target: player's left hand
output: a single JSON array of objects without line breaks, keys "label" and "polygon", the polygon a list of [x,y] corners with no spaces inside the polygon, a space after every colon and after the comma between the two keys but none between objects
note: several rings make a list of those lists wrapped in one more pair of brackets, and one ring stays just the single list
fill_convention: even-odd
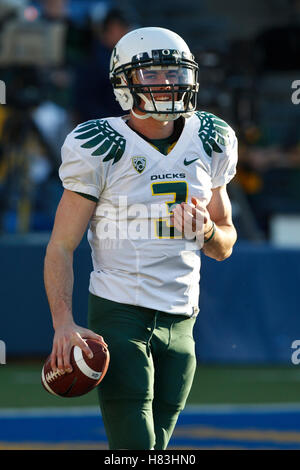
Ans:
[{"label": "player's left hand", "polygon": [[173,210],[173,216],[171,217],[171,221],[177,230],[183,233],[184,237],[188,239],[194,239],[196,235],[198,240],[203,239],[205,232],[209,231],[212,225],[210,215],[206,207],[206,203],[203,199],[199,199],[193,196],[190,203],[182,203],[177,205]]}]

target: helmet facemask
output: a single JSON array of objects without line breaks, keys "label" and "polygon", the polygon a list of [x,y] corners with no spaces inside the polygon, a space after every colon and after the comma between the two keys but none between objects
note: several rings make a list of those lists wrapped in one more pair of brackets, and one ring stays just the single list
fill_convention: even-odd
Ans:
[{"label": "helmet facemask", "polygon": [[183,114],[187,114],[195,109],[196,102],[195,88],[193,84],[195,81],[195,72],[191,68],[174,66],[152,66],[133,70],[128,80],[129,88],[133,97],[133,112],[138,118],[142,115],[135,113],[136,110],[145,114],[141,118],[150,116],[158,120],[174,120]]}]

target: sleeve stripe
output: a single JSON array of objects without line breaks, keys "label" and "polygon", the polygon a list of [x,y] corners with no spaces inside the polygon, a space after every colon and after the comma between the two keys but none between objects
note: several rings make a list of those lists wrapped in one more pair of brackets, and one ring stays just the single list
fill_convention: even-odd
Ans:
[{"label": "sleeve stripe", "polygon": [[97,203],[99,200],[95,197],[91,195],[82,193],[77,191],[73,191],[75,192],[81,196],[87,199]]}]

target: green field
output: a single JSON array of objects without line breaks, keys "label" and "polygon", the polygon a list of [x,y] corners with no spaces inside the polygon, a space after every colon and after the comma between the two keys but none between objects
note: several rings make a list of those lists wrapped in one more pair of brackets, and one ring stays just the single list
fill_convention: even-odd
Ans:
[{"label": "green field", "polygon": [[[219,366],[198,365],[192,389],[187,404],[191,405],[212,404],[229,404],[300,403],[300,369],[295,366],[276,366],[272,367],[262,366]],[[93,391],[83,397],[68,399],[51,396],[42,387],[40,381],[40,373],[43,360],[25,361],[8,361],[7,365],[0,365],[0,408],[33,407],[88,406],[97,406],[97,392]]]}]

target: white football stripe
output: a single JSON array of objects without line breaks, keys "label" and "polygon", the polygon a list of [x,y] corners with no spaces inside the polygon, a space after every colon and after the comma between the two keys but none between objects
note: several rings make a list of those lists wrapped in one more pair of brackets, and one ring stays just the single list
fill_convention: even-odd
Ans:
[{"label": "white football stripe", "polygon": [[92,379],[97,380],[99,379],[102,373],[103,372],[98,372],[91,369],[85,361],[82,350],[78,346],[74,346],[74,358],[78,367],[83,374]]},{"label": "white football stripe", "polygon": [[45,378],[44,369],[44,368],[43,366],[42,373],[42,380],[45,387],[48,391],[50,393],[56,396],[60,396],[58,395],[54,392],[52,390],[49,386]]}]

